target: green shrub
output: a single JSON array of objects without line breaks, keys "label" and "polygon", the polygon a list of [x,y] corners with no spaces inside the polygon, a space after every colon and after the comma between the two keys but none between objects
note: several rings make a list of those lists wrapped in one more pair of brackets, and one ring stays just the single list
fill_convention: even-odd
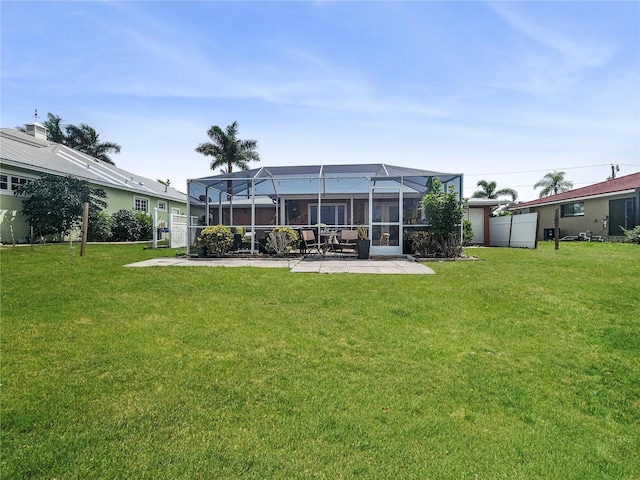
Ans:
[{"label": "green shrub", "polygon": [[135,217],[140,227],[140,240],[151,240],[153,237],[153,220],[151,216],[146,214],[142,212],[136,212]]},{"label": "green shrub", "polygon": [[267,239],[267,243],[266,247],[268,251],[280,257],[286,256],[291,250],[297,248],[300,242],[298,232],[290,227],[275,227],[270,233]]},{"label": "green shrub", "polygon": [[206,247],[208,253],[218,256],[224,255],[230,248],[233,244],[233,235],[230,228],[220,224],[218,225],[204,228],[198,238],[198,242],[202,245]]},{"label": "green shrub", "polygon": [[460,228],[466,207],[466,199],[460,201],[454,187],[450,186],[447,192],[439,179],[434,179],[431,188],[421,201],[421,205],[430,226],[430,231],[433,238],[433,245],[438,250],[440,255],[449,258],[457,256],[463,252],[460,243]]},{"label": "green shrub", "polygon": [[432,251],[432,236],[429,232],[425,231],[416,231],[411,236],[411,247],[413,252],[423,257],[431,256]]},{"label": "green shrub", "polygon": [[473,235],[472,223],[470,220],[464,219],[463,222],[463,241],[464,245],[467,245],[472,241],[474,234]]},{"label": "green shrub", "polygon": [[640,225],[639,225],[634,228],[628,230],[621,227],[626,237],[628,242],[638,244],[640,244]]},{"label": "green shrub", "polygon": [[122,209],[112,215],[112,226],[111,239],[114,241],[138,241],[141,237],[141,233],[140,224],[133,213],[133,212],[123,209]]},{"label": "green shrub", "polygon": [[110,215],[103,211],[92,213],[90,213],[88,221],[87,238],[88,241],[97,242],[102,242],[107,240],[111,236],[112,230],[112,220]]}]

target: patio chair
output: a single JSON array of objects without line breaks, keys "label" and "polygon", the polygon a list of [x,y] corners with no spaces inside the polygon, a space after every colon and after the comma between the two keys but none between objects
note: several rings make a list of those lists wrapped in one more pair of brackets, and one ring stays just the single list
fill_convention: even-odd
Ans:
[{"label": "patio chair", "polygon": [[342,230],[339,235],[340,237],[337,249],[343,254],[346,252],[356,254],[356,249],[358,234],[356,230]]},{"label": "patio chair", "polygon": [[324,243],[316,241],[315,233],[311,230],[301,230],[302,238],[302,243],[304,247],[304,253],[307,254],[319,255],[324,256],[324,251],[325,247]]}]

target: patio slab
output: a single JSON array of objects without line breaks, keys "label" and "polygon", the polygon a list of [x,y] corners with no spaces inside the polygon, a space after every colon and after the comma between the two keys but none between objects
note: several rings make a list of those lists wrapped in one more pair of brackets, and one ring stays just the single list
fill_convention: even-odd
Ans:
[{"label": "patio slab", "polygon": [[327,259],[279,259],[213,258],[208,259],[190,258],[157,258],[131,264],[124,266],[132,267],[173,266],[202,267],[230,267],[289,268],[294,273],[314,273],[329,274],[342,273],[365,274],[408,274],[415,275],[436,274],[433,270],[425,265],[406,258],[395,258],[387,260]]}]

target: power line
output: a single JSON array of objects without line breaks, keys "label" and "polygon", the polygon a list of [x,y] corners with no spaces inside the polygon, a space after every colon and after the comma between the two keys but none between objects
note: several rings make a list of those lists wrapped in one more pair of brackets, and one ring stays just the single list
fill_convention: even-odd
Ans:
[{"label": "power line", "polygon": [[[540,169],[536,170],[521,171],[507,172],[482,173],[472,174],[463,174],[467,177],[474,176],[482,176],[505,175],[520,174],[531,173],[548,172],[550,169]],[[609,166],[612,164],[610,162],[605,164],[601,164],[585,166],[571,167],[561,167],[553,170],[559,171],[576,169]],[[639,165],[631,164],[616,164],[622,166],[629,166],[636,167]]]},{"label": "power line", "polygon": [[[511,188],[532,188],[534,184],[518,185],[513,185],[509,184],[508,187]],[[591,185],[595,183],[593,182],[573,182],[571,183],[575,186],[584,185]],[[467,189],[472,189],[477,190],[477,187],[472,187],[468,186]]]}]

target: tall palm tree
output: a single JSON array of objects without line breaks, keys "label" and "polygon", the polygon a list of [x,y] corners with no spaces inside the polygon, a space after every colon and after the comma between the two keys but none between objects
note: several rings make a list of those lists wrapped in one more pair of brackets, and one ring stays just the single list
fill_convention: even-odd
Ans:
[{"label": "tall palm tree", "polygon": [[47,120],[43,122],[43,126],[47,128],[47,139],[54,142],[62,144],[66,143],[65,142],[65,135],[62,128],[63,121],[61,117],[50,112],[47,112]]},{"label": "tall palm tree", "polygon": [[533,188],[536,189],[542,187],[542,189],[539,194],[539,198],[549,196],[552,194],[556,194],[570,190],[573,186],[573,183],[565,179],[565,172],[561,171],[553,171],[545,174],[543,178],[534,184]]},{"label": "tall palm tree", "polygon": [[79,126],[69,125],[65,126],[66,132],[65,144],[71,148],[89,155],[110,164],[115,164],[107,154],[113,152],[118,154],[121,150],[121,146],[113,142],[100,142],[99,135],[93,128],[86,124],[80,124]]},{"label": "tall palm tree", "polygon": [[259,155],[257,151],[257,140],[241,140],[237,138],[238,128],[238,124],[235,120],[231,125],[227,126],[224,131],[218,126],[212,126],[207,132],[211,142],[202,143],[197,146],[195,151],[204,155],[213,157],[211,161],[210,167],[213,171],[219,168],[226,169],[226,173],[232,173],[234,166],[242,170],[249,170],[249,161],[260,161]]},{"label": "tall palm tree", "polygon": [[486,180],[480,180],[477,184],[477,186],[482,188],[472,194],[472,198],[478,198],[497,199],[498,197],[507,196],[511,197],[511,201],[515,202],[518,196],[518,192],[513,189],[509,188],[504,188],[496,190],[498,184],[494,181],[487,182]]}]

